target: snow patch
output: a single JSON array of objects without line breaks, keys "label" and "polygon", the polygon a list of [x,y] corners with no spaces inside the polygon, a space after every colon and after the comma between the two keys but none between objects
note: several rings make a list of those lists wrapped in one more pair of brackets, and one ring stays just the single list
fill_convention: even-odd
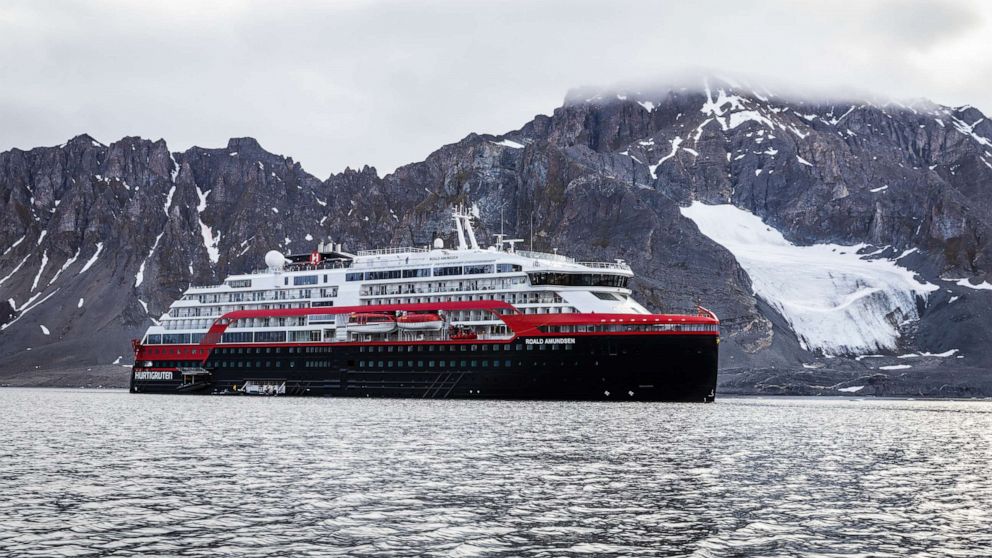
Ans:
[{"label": "snow patch", "polygon": [[729,117],[728,129],[733,129],[746,122],[754,121],[773,129],[775,125],[773,121],[754,110],[748,110],[731,113]]},{"label": "snow patch", "polygon": [[213,190],[208,190],[204,193],[197,185],[196,191],[199,201],[196,209],[198,213],[202,213],[206,209],[207,205],[207,198],[212,191]]},{"label": "snow patch", "polygon": [[880,366],[879,369],[882,370],[898,370],[909,369],[913,366],[904,364],[894,365]]},{"label": "snow patch", "polygon": [[2,255],[5,256],[11,251],[19,245],[26,238],[26,234],[16,241],[4,251]]},{"label": "snow patch", "polygon": [[82,308],[84,304],[84,298],[80,298],[77,305],[77,308]]},{"label": "snow patch", "polygon": [[808,166],[812,167],[814,165],[800,156],[797,155],[797,159],[799,163]]},{"label": "snow patch", "polygon": [[496,145],[507,147],[515,149],[520,149],[526,147],[522,144],[508,139],[503,140],[498,142],[490,142]]},{"label": "snow patch", "polygon": [[209,260],[215,264],[219,262],[219,252],[218,245],[222,235],[218,232],[215,238],[212,229],[203,222],[202,219],[199,219],[201,234],[204,246],[207,251]]},{"label": "snow patch", "polygon": [[638,101],[637,103],[649,112],[653,111],[655,107],[654,103],[650,101]]},{"label": "snow patch", "polygon": [[883,186],[871,189],[870,188],[870,192],[875,193],[883,191],[888,189],[888,184]]},{"label": "snow patch", "polygon": [[40,325],[40,328],[43,334],[47,336],[50,335],[50,332],[48,328],[44,325]]},{"label": "snow patch", "polygon": [[[203,222],[201,217],[198,217],[201,232],[201,236],[211,262],[215,264],[219,262],[219,251],[217,247],[221,238],[221,233],[218,232],[215,238],[212,229]],[[207,198],[212,191],[211,189],[204,192],[197,186],[196,191],[199,201],[197,209],[199,215],[207,208]]]},{"label": "snow patch", "polygon": [[167,194],[167,198],[164,205],[164,210],[167,216],[169,214],[169,210],[177,187],[173,184]]},{"label": "snow patch", "polygon": [[164,234],[164,231],[158,235],[157,235],[149,252],[145,259],[143,260],[135,277],[135,282],[134,287],[137,288],[143,283],[144,270],[147,262],[154,253],[161,238]]},{"label": "snow patch", "polygon": [[863,386],[851,386],[843,388],[839,388],[836,390],[840,392],[851,393],[855,393],[861,391],[865,386],[861,385]]},{"label": "snow patch", "polygon": [[35,290],[49,260],[47,253],[47,249],[43,253],[41,264],[38,272],[32,284],[30,291],[32,292]]},{"label": "snow patch", "polygon": [[988,283],[987,281],[983,281],[978,284],[974,284],[970,283],[969,279],[965,278],[959,279],[944,279],[945,281],[954,282],[959,286],[964,287],[975,290],[992,290],[992,284]]},{"label": "snow patch", "polygon": [[143,308],[146,314],[150,313],[149,312],[147,303],[140,299],[140,298],[138,299],[137,299],[139,303]]},{"label": "snow patch", "polygon": [[662,157],[655,165],[649,165],[649,171],[652,179],[657,179],[656,170],[662,163],[671,158],[675,156],[683,140],[679,137],[677,137],[671,140],[672,151],[666,156]]},{"label": "snow patch", "polygon": [[95,263],[103,249],[103,243],[99,241],[96,245],[97,248],[95,252],[82,268],[77,275],[85,272]]},{"label": "snow patch", "polygon": [[992,141],[975,133],[973,129],[985,119],[980,117],[980,119],[971,124],[967,124],[957,118],[952,116],[951,119],[954,126],[960,133],[969,136],[981,145],[992,147]]},{"label": "snow patch", "polygon": [[694,221],[702,233],[730,251],[750,277],[756,294],[784,315],[806,350],[818,350],[830,355],[854,354],[895,347],[900,332],[885,316],[896,315],[898,322],[917,321],[916,296],[926,296],[938,287],[915,280],[913,272],[885,259],[865,259],[855,253],[865,245],[846,246],[827,244],[800,246],[790,243],[777,231],[763,223],[759,217],[731,205],[710,205],[694,202],[690,207],[681,208],[682,215]]},{"label": "snow patch", "polygon": [[0,285],[1,285],[13,276],[24,264],[30,256],[32,254],[27,254],[22,260],[9,274],[0,279]]},{"label": "snow patch", "polygon": [[13,325],[31,310],[45,302],[60,291],[60,287],[56,289],[36,303],[30,305],[36,298],[43,293],[39,293],[27,301],[21,308],[18,317],[8,323],[0,325],[0,331],[5,330]]},{"label": "snow patch", "polygon": [[55,274],[49,282],[48,285],[52,285],[65,270],[75,262],[80,254],[80,248],[75,253],[71,258],[67,259],[61,267]]}]

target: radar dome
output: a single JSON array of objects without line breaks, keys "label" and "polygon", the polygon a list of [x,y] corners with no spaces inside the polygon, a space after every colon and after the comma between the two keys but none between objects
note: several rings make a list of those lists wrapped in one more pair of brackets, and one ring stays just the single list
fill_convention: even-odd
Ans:
[{"label": "radar dome", "polygon": [[438,237],[433,242],[433,248],[436,249],[443,249],[444,247],[444,243],[442,238]]},{"label": "radar dome", "polygon": [[282,270],[287,260],[283,254],[276,250],[271,250],[265,254],[265,262],[268,268],[276,270]]}]

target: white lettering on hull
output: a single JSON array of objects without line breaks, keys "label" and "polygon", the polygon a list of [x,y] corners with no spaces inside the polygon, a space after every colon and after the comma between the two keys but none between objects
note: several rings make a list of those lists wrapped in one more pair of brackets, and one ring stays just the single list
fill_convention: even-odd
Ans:
[{"label": "white lettering on hull", "polygon": [[530,345],[541,345],[564,344],[575,344],[575,338],[525,338],[525,344]]},{"label": "white lettering on hull", "polygon": [[173,372],[169,371],[134,371],[134,380],[173,380]]}]

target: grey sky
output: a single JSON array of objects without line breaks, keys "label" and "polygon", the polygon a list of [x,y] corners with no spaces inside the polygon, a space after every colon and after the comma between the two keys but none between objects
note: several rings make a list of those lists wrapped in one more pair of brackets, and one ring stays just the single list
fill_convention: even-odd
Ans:
[{"label": "grey sky", "polygon": [[291,156],[320,179],[345,167],[371,164],[384,173],[473,132],[501,133],[518,127],[538,113],[551,113],[571,87],[631,81],[661,81],[688,68],[703,68],[818,92],[859,89],[897,98],[926,97],[945,105],[970,104],[992,113],[992,2],[920,0],[632,2],[548,1],[274,2],[169,1],[161,2],[91,1],[81,3],[4,0],[0,7],[0,150],[57,144],[84,131],[107,143],[126,135],[166,139],[171,149],[223,146],[231,136],[253,135],[270,151]]}]

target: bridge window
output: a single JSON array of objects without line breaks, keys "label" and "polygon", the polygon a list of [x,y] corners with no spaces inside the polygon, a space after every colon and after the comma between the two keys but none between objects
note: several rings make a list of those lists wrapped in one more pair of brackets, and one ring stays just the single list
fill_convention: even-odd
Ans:
[{"label": "bridge window", "polygon": [[462,266],[448,266],[446,267],[436,267],[433,272],[434,276],[441,276],[462,275]]},{"label": "bridge window", "polygon": [[464,268],[464,274],[489,274],[493,273],[493,265],[465,265]]},{"label": "bridge window", "polygon": [[532,272],[528,274],[531,284],[535,286],[542,286],[546,285],[559,286],[613,287],[620,288],[626,288],[628,283],[628,277],[622,275],[601,273],[578,274],[572,273],[546,272]]},{"label": "bridge window", "polygon": [[307,275],[303,276],[293,276],[293,284],[297,286],[302,285],[316,285],[318,282],[318,275]]}]

